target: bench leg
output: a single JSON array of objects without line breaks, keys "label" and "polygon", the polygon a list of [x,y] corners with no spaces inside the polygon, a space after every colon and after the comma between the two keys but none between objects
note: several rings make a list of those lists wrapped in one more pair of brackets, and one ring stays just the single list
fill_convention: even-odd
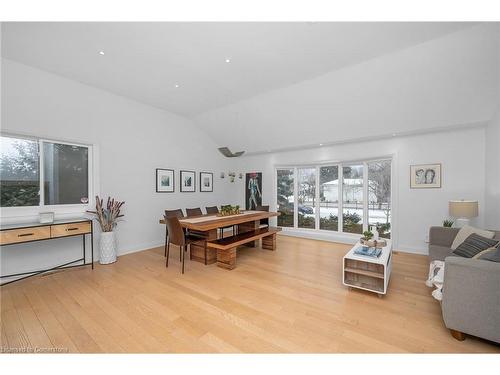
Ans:
[{"label": "bench leg", "polygon": [[224,250],[217,250],[217,266],[223,268],[228,269],[230,270],[235,268],[236,266],[236,248],[230,248],[232,249]]},{"label": "bench leg", "polygon": [[268,250],[276,250],[276,235],[274,232],[274,234],[262,238],[262,248]]},{"label": "bench leg", "polygon": [[[237,228],[237,232],[240,233],[248,232],[249,231],[253,231],[259,228],[260,223],[260,219],[256,221],[252,221],[239,224],[238,224]],[[256,241],[251,241],[241,246],[254,247],[258,246],[258,240],[254,240]]]}]

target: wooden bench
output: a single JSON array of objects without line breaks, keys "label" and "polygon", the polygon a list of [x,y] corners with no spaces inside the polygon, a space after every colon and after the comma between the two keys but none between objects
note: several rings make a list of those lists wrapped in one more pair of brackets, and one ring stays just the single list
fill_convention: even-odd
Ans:
[{"label": "wooden bench", "polygon": [[262,248],[269,250],[276,250],[276,233],[282,230],[281,228],[267,227],[244,232],[228,237],[222,238],[215,240],[211,240],[207,242],[207,247],[217,251],[217,266],[227,269],[234,269],[236,266],[236,250],[238,246],[247,244],[257,240],[262,239]]}]

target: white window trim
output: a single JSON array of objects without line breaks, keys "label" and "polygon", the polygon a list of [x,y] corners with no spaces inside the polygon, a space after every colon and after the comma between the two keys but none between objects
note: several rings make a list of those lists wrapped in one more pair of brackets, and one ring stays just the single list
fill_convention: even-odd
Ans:
[{"label": "white window trim", "polygon": [[276,164],[274,167],[274,207],[277,208],[277,170],[284,169],[294,170],[294,227],[282,227],[282,231],[297,235],[301,233],[306,237],[314,237],[314,233],[320,236],[328,236],[335,238],[344,239],[349,242],[359,239],[360,234],[354,233],[343,232],[343,220],[341,219],[343,210],[343,183],[339,183],[339,199],[338,206],[339,218],[337,231],[333,231],[320,228],[318,219],[319,213],[317,209],[316,220],[316,225],[315,229],[298,227],[298,168],[316,167],[316,195],[319,195],[319,168],[322,166],[338,166],[338,172],[339,182],[343,180],[343,166],[358,164],[363,164],[363,192],[364,196],[363,203],[363,231],[368,230],[368,200],[364,197],[368,197],[368,164],[372,162],[387,160],[391,160],[391,239],[393,244],[397,244],[397,196],[396,172],[397,154],[389,155],[352,160],[347,160],[323,161],[315,163],[293,164]]},{"label": "white window trim", "polygon": [[[98,146],[94,144],[87,144],[79,142],[65,141],[28,135],[2,132],[1,136],[37,141],[39,148],[39,158],[40,204],[36,206],[0,207],[0,216],[3,222],[10,223],[37,220],[40,212],[54,212],[56,218],[61,219],[71,217],[80,216],[95,206],[95,195],[98,194],[98,170],[97,165]],[[43,142],[55,143],[88,148],[88,194],[89,202],[86,204],[71,204],[49,205],[44,205],[43,178],[43,148],[42,146]]]}]

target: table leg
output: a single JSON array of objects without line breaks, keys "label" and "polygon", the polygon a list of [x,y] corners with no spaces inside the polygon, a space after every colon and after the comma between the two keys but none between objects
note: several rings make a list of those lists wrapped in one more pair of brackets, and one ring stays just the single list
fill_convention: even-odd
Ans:
[{"label": "table leg", "polygon": [[[189,246],[191,247],[190,254],[191,260],[203,263],[205,264],[205,246],[203,242],[198,243],[193,243]],[[207,253],[206,264],[212,264],[216,262],[216,251],[213,249],[207,248]],[[205,236],[205,239],[210,240],[217,239],[217,228],[209,231],[203,232]],[[200,231],[196,234],[201,233]]]},{"label": "table leg", "polygon": [[230,270],[234,269],[236,266],[236,248],[230,248],[232,249],[224,250],[217,250],[217,266],[223,268]]},{"label": "table leg", "polygon": [[[242,233],[250,231],[253,231],[259,228],[260,222],[260,220],[255,220],[257,221],[252,221],[239,224],[238,225],[238,233]],[[258,246],[258,240],[256,240],[247,243],[241,246],[254,247]]]}]

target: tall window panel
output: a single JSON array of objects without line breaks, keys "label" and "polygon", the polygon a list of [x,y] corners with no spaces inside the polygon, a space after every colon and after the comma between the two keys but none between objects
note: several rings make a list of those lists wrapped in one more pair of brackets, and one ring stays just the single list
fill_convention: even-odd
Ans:
[{"label": "tall window panel", "polygon": [[316,215],[316,168],[297,168],[298,188],[298,228],[304,228],[315,229]]},{"label": "tall window panel", "polygon": [[44,171],[44,195],[45,205],[74,204],[88,203],[88,148],[79,146],[47,142],[43,142],[43,149]]},{"label": "tall window panel", "polygon": [[320,198],[319,204],[320,216],[320,229],[334,231],[338,231],[338,223],[339,189],[338,166],[320,166],[319,190]]},{"label": "tall window panel", "polygon": [[39,170],[38,141],[26,139],[0,136],[0,170],[1,192],[1,207],[7,207],[30,206],[38,206],[40,201],[39,192],[40,191]]},{"label": "tall window panel", "polygon": [[294,227],[294,169],[277,169],[277,210],[280,214],[277,219],[278,223],[278,226],[285,227]]},{"label": "tall window panel", "polygon": [[381,160],[381,161],[368,162],[368,208],[369,226],[376,226],[380,236],[386,238],[391,238],[391,160]]},{"label": "tall window panel", "polygon": [[343,232],[354,233],[363,233],[363,227],[363,174],[364,164],[355,164],[353,165],[343,166],[343,183],[342,187],[343,203]]}]

